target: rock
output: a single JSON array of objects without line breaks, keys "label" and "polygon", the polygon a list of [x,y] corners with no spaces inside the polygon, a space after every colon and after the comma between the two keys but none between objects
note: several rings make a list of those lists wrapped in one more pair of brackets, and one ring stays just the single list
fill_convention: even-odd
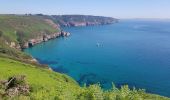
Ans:
[{"label": "rock", "polygon": [[66,35],[67,37],[71,35],[70,34],[68,31]]},{"label": "rock", "polygon": [[5,94],[11,97],[17,96],[23,94],[24,95],[28,95],[30,92],[30,88],[28,84],[26,83],[25,78],[27,76],[23,75],[19,75],[21,76],[15,76],[8,79],[8,82],[7,80],[5,84],[4,84],[6,88],[6,93]]},{"label": "rock", "polygon": [[30,88],[28,84],[24,85],[17,86],[19,87],[17,88],[20,94],[27,95],[30,93]]},{"label": "rock", "polygon": [[61,35],[62,37],[66,37],[70,36],[70,33],[69,32],[61,31]]},{"label": "rock", "polygon": [[34,58],[30,60],[31,62],[35,63],[39,62]]},{"label": "rock", "polygon": [[5,88],[4,87],[5,92],[4,95],[6,95],[10,97],[14,97],[23,94],[21,95],[26,95],[30,94],[30,88],[28,84],[26,83],[25,78],[27,76],[21,75],[19,76],[15,76],[10,78],[6,81],[5,79],[5,81],[1,81],[0,84],[2,84]]},{"label": "rock", "polygon": [[48,70],[53,71],[53,69],[49,67]]},{"label": "rock", "polygon": [[62,32],[58,32],[51,34],[44,34],[43,36],[39,36],[39,37],[33,39],[29,39],[27,43],[26,41],[23,46],[19,47],[23,49],[28,48],[40,43],[48,41],[52,39],[59,38],[57,37],[63,36],[61,37],[66,37],[70,36],[70,33],[69,32],[61,31]]},{"label": "rock", "polygon": [[23,43],[25,44],[21,47],[24,49],[29,47],[28,43],[29,44],[27,41],[26,43]]},{"label": "rock", "polygon": [[8,41],[5,40],[5,44],[8,45],[9,45]]},{"label": "rock", "polygon": [[18,88],[16,87],[15,87],[8,89],[6,92],[6,94],[10,97],[18,96],[19,94]]},{"label": "rock", "polygon": [[18,43],[15,48],[19,50],[21,50],[21,47]]},{"label": "rock", "polygon": [[11,48],[15,48],[16,45],[15,42],[11,42],[10,45]]}]

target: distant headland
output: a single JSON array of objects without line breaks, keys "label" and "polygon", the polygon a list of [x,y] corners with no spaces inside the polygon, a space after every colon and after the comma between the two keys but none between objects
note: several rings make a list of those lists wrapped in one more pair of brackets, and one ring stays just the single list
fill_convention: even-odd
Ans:
[{"label": "distant headland", "polygon": [[36,16],[42,16],[46,18],[48,18],[52,20],[56,23],[60,25],[61,26],[69,27],[74,26],[74,27],[81,26],[86,26],[99,25],[103,25],[117,23],[118,21],[118,19],[110,17],[99,16],[85,15],[50,15],[36,14]]}]

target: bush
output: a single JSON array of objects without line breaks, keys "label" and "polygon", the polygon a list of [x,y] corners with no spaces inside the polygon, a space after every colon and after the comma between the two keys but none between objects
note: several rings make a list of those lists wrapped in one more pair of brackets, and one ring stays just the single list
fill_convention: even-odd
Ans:
[{"label": "bush", "polygon": [[23,33],[25,32],[19,31],[18,31],[16,32],[17,36],[17,41],[19,41],[19,43],[23,45],[24,41],[25,34]]},{"label": "bush", "polygon": [[11,77],[8,79],[8,82],[11,82],[8,84],[8,88],[17,87],[19,85],[26,85],[25,76],[23,75],[19,76]]},{"label": "bush", "polygon": [[0,37],[2,37],[3,33],[4,32],[0,31]]},{"label": "bush", "polygon": [[83,88],[82,92],[78,95],[78,100],[103,100],[104,99],[103,96],[103,91],[100,86],[100,84],[95,84],[97,85],[91,85],[88,87],[83,87]]}]

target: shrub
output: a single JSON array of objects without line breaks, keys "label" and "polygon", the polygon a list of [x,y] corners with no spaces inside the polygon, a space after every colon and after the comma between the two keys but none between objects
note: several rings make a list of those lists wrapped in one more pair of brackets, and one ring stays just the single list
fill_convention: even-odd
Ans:
[{"label": "shrub", "polygon": [[0,31],[0,37],[2,37],[3,33],[4,32]]},{"label": "shrub", "polygon": [[103,91],[100,86],[101,85],[97,84],[95,85],[91,85],[88,87],[84,87],[81,93],[79,94],[78,99],[79,100],[103,100]]}]

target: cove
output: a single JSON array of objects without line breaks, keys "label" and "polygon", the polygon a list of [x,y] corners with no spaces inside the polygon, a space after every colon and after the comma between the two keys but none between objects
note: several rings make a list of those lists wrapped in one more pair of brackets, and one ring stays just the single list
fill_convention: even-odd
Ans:
[{"label": "cove", "polygon": [[137,88],[144,88],[147,92],[154,93],[170,97],[170,27],[170,21],[160,20],[155,21],[153,20],[120,20],[120,22],[115,24],[109,25],[98,26],[78,27],[68,27],[62,28],[66,31],[70,32],[71,36],[67,38],[59,38],[42,43],[35,46],[31,48],[25,49],[24,52],[30,54],[38,60],[41,64],[47,64],[55,71],[69,75],[75,79],[80,84],[86,83],[87,85],[96,83],[100,82],[103,88],[107,89],[111,87],[112,82],[119,87],[122,85],[126,84],[131,87],[135,86]]}]

